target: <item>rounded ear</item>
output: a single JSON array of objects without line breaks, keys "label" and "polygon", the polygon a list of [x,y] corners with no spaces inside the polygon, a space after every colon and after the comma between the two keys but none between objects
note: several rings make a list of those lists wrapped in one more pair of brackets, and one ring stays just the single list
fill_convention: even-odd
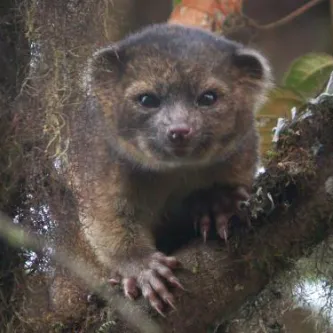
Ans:
[{"label": "rounded ear", "polygon": [[117,80],[120,76],[123,70],[124,66],[124,51],[120,51],[118,46],[116,44],[102,49],[95,52],[89,60],[81,78],[82,86],[84,91],[90,96],[93,92],[93,87],[96,87],[96,85],[101,85],[106,84],[111,81]]},{"label": "rounded ear", "polygon": [[270,86],[272,78],[270,65],[265,57],[258,52],[252,49],[248,48],[238,48],[233,55],[232,61],[234,66],[238,69],[239,77],[240,80],[252,81],[254,83]]},{"label": "rounded ear", "polygon": [[91,60],[89,65],[91,78],[95,83],[108,80],[112,78],[114,79],[120,75],[123,67],[124,67],[124,52],[119,49],[116,44],[113,46],[101,49],[94,53]]}]

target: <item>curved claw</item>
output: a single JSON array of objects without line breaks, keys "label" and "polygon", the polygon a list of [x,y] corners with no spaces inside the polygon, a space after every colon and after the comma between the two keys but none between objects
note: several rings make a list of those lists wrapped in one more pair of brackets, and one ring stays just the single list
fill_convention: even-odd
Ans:
[{"label": "curved claw", "polygon": [[165,303],[175,310],[176,310],[172,293],[168,289],[165,280],[177,287],[184,290],[184,288],[171,270],[181,265],[175,257],[169,257],[159,252],[157,252],[149,257],[145,264],[136,267],[137,270],[133,269],[133,263],[125,270],[126,274],[123,275],[120,281],[114,278],[110,279],[110,283],[117,284],[121,283],[122,284],[125,296],[132,300],[137,299],[140,290],[142,293],[143,297],[147,299],[153,308],[161,315],[165,317],[163,309]]},{"label": "curved claw", "polygon": [[121,281],[119,279],[113,278],[111,278],[107,281],[113,286],[119,285]]},{"label": "curved claw", "polygon": [[200,223],[200,232],[203,238],[204,242],[205,243],[206,243],[207,237],[210,230],[211,221],[208,215],[205,215],[201,218]]},{"label": "curved claw", "polygon": [[216,228],[217,232],[221,239],[227,241],[228,237],[228,228],[229,216],[225,214],[221,213],[216,216]]},{"label": "curved claw", "polygon": [[138,289],[137,286],[137,282],[135,278],[131,277],[132,278],[124,278],[122,282],[124,290],[124,293],[126,297],[132,300],[135,300],[139,295]]},{"label": "curved claw", "polygon": [[177,311],[177,308],[174,304],[174,303],[169,299],[164,300],[168,303],[173,310]]},{"label": "curved claw", "polygon": [[176,277],[173,276],[167,280],[174,286],[184,291],[186,291],[186,289],[184,287]]}]

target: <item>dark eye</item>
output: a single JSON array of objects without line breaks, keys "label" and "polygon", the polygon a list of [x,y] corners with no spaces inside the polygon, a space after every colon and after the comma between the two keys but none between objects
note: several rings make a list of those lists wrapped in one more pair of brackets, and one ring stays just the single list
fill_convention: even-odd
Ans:
[{"label": "dark eye", "polygon": [[146,94],[139,95],[138,100],[141,106],[145,107],[146,108],[157,108],[160,106],[161,102],[160,98],[154,94],[148,93]]},{"label": "dark eye", "polygon": [[217,94],[213,91],[207,91],[203,93],[198,97],[198,98],[196,102],[198,106],[202,106],[205,107],[213,105],[217,100]]}]

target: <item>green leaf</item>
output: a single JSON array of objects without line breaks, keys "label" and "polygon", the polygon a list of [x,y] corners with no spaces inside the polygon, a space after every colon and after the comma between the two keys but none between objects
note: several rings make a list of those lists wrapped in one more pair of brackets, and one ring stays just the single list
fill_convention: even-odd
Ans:
[{"label": "green leaf", "polygon": [[298,107],[304,104],[306,101],[303,96],[293,89],[289,89],[284,87],[276,87],[270,91],[267,102],[262,106],[257,115],[259,118],[265,114],[271,117],[285,117],[290,115],[290,110],[294,107]]},{"label": "green leaf", "polygon": [[259,130],[261,138],[261,150],[263,154],[266,151],[271,148],[272,132],[272,128],[276,126],[278,118],[290,118],[291,114],[291,109],[294,107],[300,107],[305,103],[305,99],[298,92],[282,87],[277,87],[270,92],[267,101],[259,111],[256,116],[257,123]]},{"label": "green leaf", "polygon": [[333,56],[323,53],[310,53],[296,59],[292,64],[289,70],[285,75],[283,80],[283,84],[286,88],[290,88],[297,91],[301,94],[306,98],[314,97],[321,91],[328,80],[331,72],[333,71]]}]

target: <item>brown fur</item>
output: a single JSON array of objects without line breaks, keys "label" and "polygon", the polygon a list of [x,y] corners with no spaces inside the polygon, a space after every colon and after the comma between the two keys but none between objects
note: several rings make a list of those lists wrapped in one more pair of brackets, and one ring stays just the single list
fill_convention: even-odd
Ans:
[{"label": "brown fur", "polygon": [[[95,54],[91,62],[87,75],[92,102],[83,112],[88,113],[89,123],[83,133],[84,150],[92,154],[91,163],[86,169],[75,175],[80,194],[81,217],[84,233],[96,253],[98,260],[113,272],[123,278],[136,277],[136,287],[145,288],[143,272],[152,272],[151,256],[156,250],[155,232],[162,220],[162,215],[166,214],[195,190],[209,188],[215,184],[251,187],[258,159],[258,136],[254,121],[254,111],[262,101],[270,79],[268,64],[260,55],[237,44],[198,29],[167,25],[157,25],[147,29]],[[163,134],[171,121],[188,122],[196,131],[190,145],[191,151],[184,159],[174,157],[167,150]],[[154,92],[160,96],[170,96],[171,102],[161,111],[143,110],[134,97],[145,92]],[[209,109],[200,109],[187,101],[210,88],[218,92],[218,102]],[[166,291],[154,289],[160,297],[169,296]],[[152,149],[151,143],[158,145],[158,150]],[[153,296],[149,293],[148,298],[154,303]],[[208,143],[203,141],[206,135],[209,139]]]}]

